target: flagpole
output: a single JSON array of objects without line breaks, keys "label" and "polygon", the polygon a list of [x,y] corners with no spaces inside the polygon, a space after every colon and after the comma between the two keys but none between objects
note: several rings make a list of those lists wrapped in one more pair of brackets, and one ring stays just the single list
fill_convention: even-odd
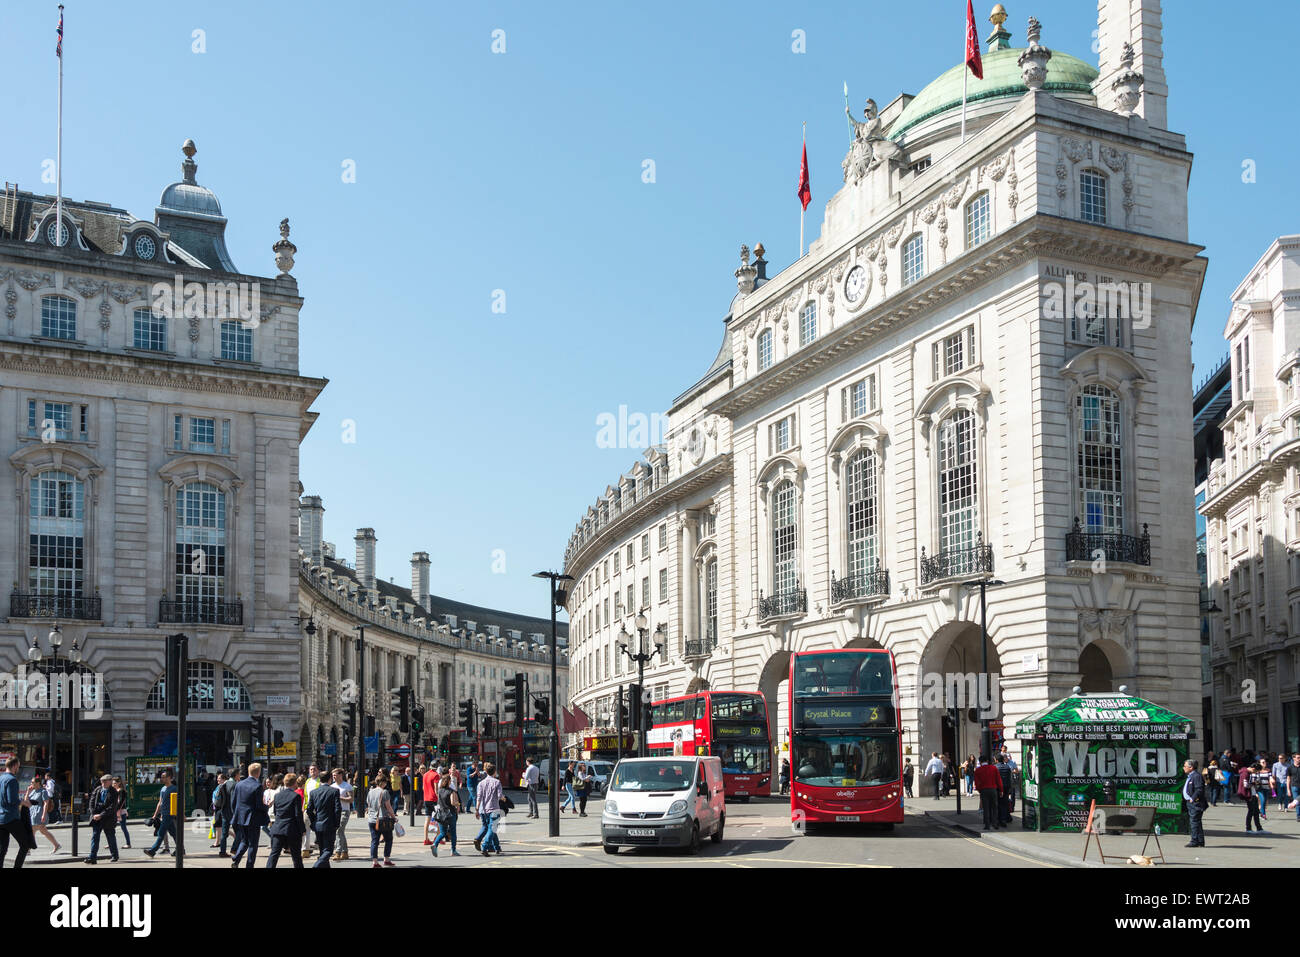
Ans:
[{"label": "flagpole", "polygon": [[[804,254],[804,227],[805,207],[801,201],[800,224],[799,256],[800,260]],[[806,151],[806,121],[803,121],[803,145]]]},{"label": "flagpole", "polygon": [[59,70],[58,81],[57,116],[56,177],[56,215],[55,238],[56,245],[61,247],[63,243],[62,239],[63,227],[62,221],[61,156],[62,132],[62,97],[63,75],[62,41],[63,15],[64,5],[60,4],[59,36],[58,49],[58,64]]},{"label": "flagpole", "polygon": [[968,78],[969,74],[969,66],[963,66],[963,91],[962,106],[961,129],[961,142],[964,143],[966,136],[967,89]]}]

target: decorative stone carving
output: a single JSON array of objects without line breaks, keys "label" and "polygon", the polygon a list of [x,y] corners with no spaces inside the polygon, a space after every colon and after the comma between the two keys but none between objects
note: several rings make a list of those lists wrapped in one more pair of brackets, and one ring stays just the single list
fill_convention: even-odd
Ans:
[{"label": "decorative stone carving", "polygon": [[1107,145],[1102,145],[1099,149],[1099,156],[1103,163],[1114,172],[1118,172],[1127,165],[1127,155],[1111,146]]},{"label": "decorative stone carving", "polygon": [[34,291],[45,286],[52,286],[54,282],[51,274],[40,274],[29,271],[23,271],[15,274],[16,281],[28,291]]},{"label": "decorative stone carving", "polygon": [[875,100],[867,99],[864,109],[864,120],[860,122],[854,119],[847,105],[845,111],[852,126],[854,135],[853,143],[842,163],[845,183],[852,181],[855,185],[863,179],[868,171],[874,169],[886,160],[901,156],[901,148],[883,136],[882,127]]},{"label": "decorative stone carving", "polygon": [[1061,142],[1062,149],[1067,158],[1073,163],[1077,163],[1086,158],[1091,160],[1093,155],[1092,142],[1077,140],[1071,137],[1062,137]]},{"label": "decorative stone carving", "polygon": [[120,303],[124,305],[132,301],[144,299],[145,295],[143,287],[124,283],[113,283],[108,288],[109,294]]},{"label": "decorative stone carving", "polygon": [[1067,194],[1068,188],[1067,184],[1069,171],[1063,158],[1056,165],[1055,172],[1057,179],[1056,191],[1059,198],[1063,200]]},{"label": "decorative stone carving", "polygon": [[927,224],[933,224],[937,217],[941,207],[942,200],[935,200],[919,210],[919,218]]},{"label": "decorative stone carving", "polygon": [[965,194],[969,184],[969,177],[963,177],[960,181],[947,190],[944,196],[944,201],[950,209],[955,209],[962,200]]},{"label": "decorative stone carving", "polygon": [[906,225],[906,220],[904,219],[891,226],[886,234],[886,239],[887,245],[891,248],[896,247]]},{"label": "decorative stone carving", "polygon": [[1018,182],[1018,175],[1013,164],[1007,177],[1007,182],[1011,190],[1008,196],[1008,201],[1010,220],[1011,224],[1017,223],[1018,203],[1018,194],[1017,190]]},{"label": "decorative stone carving", "polygon": [[1027,34],[1028,45],[1018,58],[1017,63],[1021,67],[1023,82],[1032,93],[1043,89],[1047,72],[1047,63],[1053,55],[1051,50],[1039,44],[1041,25],[1037,19],[1031,16],[1028,21]]},{"label": "decorative stone carving", "polygon": [[948,237],[947,233],[948,227],[948,221],[945,210],[941,206],[937,226],[940,232],[940,238],[939,243],[941,251],[941,257],[942,263],[946,264],[947,258]]},{"label": "decorative stone carving", "polygon": [[987,177],[996,182],[1001,180],[1011,162],[1012,153],[1009,150],[1007,153],[989,162],[981,167],[981,176]]},{"label": "decorative stone carving", "polygon": [[1111,89],[1114,95],[1117,111],[1126,116],[1133,116],[1140,100],[1144,77],[1133,69],[1135,56],[1131,43],[1125,42],[1122,48],[1121,71],[1112,82]]},{"label": "decorative stone carving", "polygon": [[280,227],[281,239],[274,244],[272,248],[275,255],[276,266],[281,270],[278,278],[290,278],[290,271],[294,265],[294,258],[297,248],[289,239],[290,228],[288,218],[281,220]]},{"label": "decorative stone carving", "polygon": [[112,308],[106,299],[101,301],[99,308],[99,312],[101,317],[99,321],[99,325],[101,329],[106,331],[109,327]]},{"label": "decorative stone carving", "polygon": [[747,245],[743,244],[740,248],[740,256],[741,264],[734,273],[737,283],[739,294],[747,294],[752,292],[757,274],[757,267],[750,263],[750,251]]},{"label": "decorative stone carving", "polygon": [[102,291],[105,285],[103,281],[96,281],[74,276],[65,276],[64,283],[64,288],[70,288],[77,292],[84,298],[90,298]]},{"label": "decorative stone carving", "polygon": [[1128,633],[1128,624],[1134,612],[1110,609],[1080,609],[1081,645],[1086,645],[1092,641],[1102,639],[1114,641],[1127,649],[1132,648]]}]

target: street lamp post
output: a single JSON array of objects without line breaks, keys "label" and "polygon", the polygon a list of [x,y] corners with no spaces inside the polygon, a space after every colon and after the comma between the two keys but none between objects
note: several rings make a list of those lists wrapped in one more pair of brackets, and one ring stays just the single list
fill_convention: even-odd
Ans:
[{"label": "street lamp post", "polygon": [[[60,676],[67,673],[67,662],[80,663],[80,650],[75,639],[65,660],[61,662],[59,654],[63,639],[59,623],[53,623],[47,637],[51,648],[52,661],[46,672],[47,702],[50,716],[47,761],[48,773],[55,782],[56,792],[61,795],[57,775],[57,723],[60,700],[59,692],[66,689],[66,682],[60,682]],[[70,800],[74,806],[70,807],[73,827],[72,854],[77,857],[77,816],[75,812],[75,801],[77,784],[76,763],[76,705],[70,692],[62,702],[63,706],[73,709],[71,717],[71,791]],[[27,654],[28,660],[35,664],[39,663],[43,657],[37,637],[33,639]]]},{"label": "street lamp post", "polygon": [[549,755],[550,759],[549,802],[549,837],[559,837],[559,799],[556,781],[559,764],[559,742],[557,725],[558,717],[557,662],[558,655],[557,636],[557,610],[567,602],[567,591],[557,587],[557,583],[574,581],[572,576],[551,571],[538,571],[533,577],[549,579],[551,592],[550,692],[551,698],[550,716],[551,722]]},{"label": "street lamp post", "polygon": [[[644,666],[655,654],[663,651],[663,641],[654,642],[653,650],[649,649],[649,630],[647,617],[644,610],[637,614],[634,624],[637,634],[637,651],[634,655],[629,649],[631,638],[624,625],[621,629],[618,640],[619,650],[637,664],[638,674],[638,691],[642,698],[637,707],[637,755],[644,758],[647,752],[646,741],[646,714],[644,686]],[[663,638],[666,634],[666,626],[661,623],[655,630],[656,638]]]},{"label": "street lamp post", "polygon": [[[994,579],[981,579],[976,582],[966,582],[963,587],[972,588],[978,587],[980,596],[981,630],[981,677],[985,687],[988,687],[988,648],[986,588],[992,586],[1000,586],[1007,583]],[[981,752],[989,761],[993,761],[991,734],[988,718],[985,713],[985,709],[981,706],[979,715],[981,728]]]},{"label": "street lamp post", "polygon": [[365,624],[352,626],[359,633],[354,645],[357,653],[358,677],[358,696],[356,704],[356,772],[358,781],[364,781],[362,770],[365,758],[365,710],[364,706],[365,684]]}]

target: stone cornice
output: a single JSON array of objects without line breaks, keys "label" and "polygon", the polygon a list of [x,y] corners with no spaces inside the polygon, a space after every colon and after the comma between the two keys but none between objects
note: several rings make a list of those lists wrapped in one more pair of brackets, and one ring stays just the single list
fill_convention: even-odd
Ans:
[{"label": "stone cornice", "polygon": [[688,473],[665,485],[620,514],[617,518],[611,521],[589,540],[574,551],[565,564],[565,573],[580,578],[586,571],[592,555],[602,554],[613,540],[620,538],[628,528],[638,526],[645,518],[667,505],[680,500],[721,478],[730,476],[732,455],[728,452],[719,454],[707,464]]},{"label": "stone cornice", "polygon": [[821,367],[877,338],[893,327],[969,292],[995,276],[1036,258],[1057,258],[1156,278],[1196,260],[1202,246],[1078,222],[1039,213],[940,268],[908,287],[904,294],[897,293],[768,370],[744,382],[706,407],[705,412],[733,417],[793,385]]},{"label": "stone cornice", "polygon": [[36,373],[51,377],[67,377],[180,389],[197,392],[220,393],[297,401],[304,408],[320,394],[329,380],[266,369],[228,369],[223,367],[168,359],[122,355],[104,352],[0,340],[0,369]]},{"label": "stone cornice", "polygon": [[1200,512],[1207,517],[1221,517],[1246,494],[1256,494],[1265,483],[1270,481],[1281,486],[1284,480],[1286,468],[1300,458],[1300,439],[1292,439],[1269,450],[1267,459],[1254,464],[1201,506]]}]

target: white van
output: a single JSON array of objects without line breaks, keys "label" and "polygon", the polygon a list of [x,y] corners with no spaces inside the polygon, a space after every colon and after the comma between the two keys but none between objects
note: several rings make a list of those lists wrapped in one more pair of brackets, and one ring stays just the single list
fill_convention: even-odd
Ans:
[{"label": "white van", "polygon": [[699,850],[702,838],[707,835],[716,843],[722,840],[725,824],[725,791],[720,757],[715,756],[623,758],[616,766],[606,791],[601,824],[602,843],[606,854],[617,854],[619,847],[687,847],[694,853]]}]

